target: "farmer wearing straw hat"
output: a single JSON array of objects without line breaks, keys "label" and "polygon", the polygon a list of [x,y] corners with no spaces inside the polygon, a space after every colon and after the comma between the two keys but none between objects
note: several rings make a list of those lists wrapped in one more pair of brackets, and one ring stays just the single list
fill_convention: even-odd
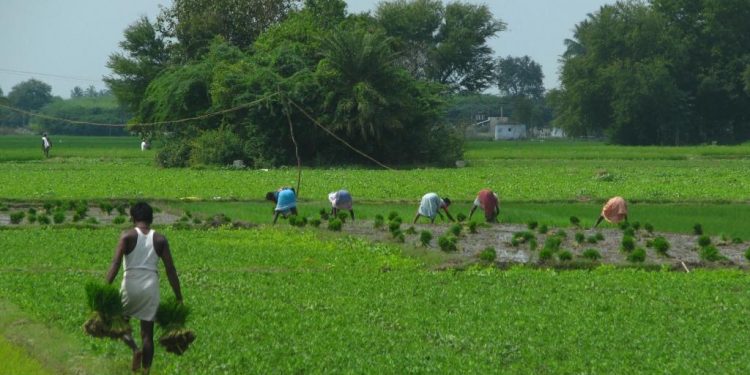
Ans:
[{"label": "farmer wearing straw hat", "polygon": [[429,218],[432,224],[438,215],[443,219],[440,209],[444,210],[446,214],[451,221],[455,221],[448,211],[448,207],[450,206],[451,202],[449,198],[445,197],[441,199],[436,193],[427,193],[422,198],[413,222],[416,223],[419,217],[422,216]]},{"label": "farmer wearing straw hat", "polygon": [[153,334],[154,322],[160,300],[158,264],[159,258],[163,261],[168,279],[178,303],[182,303],[182,297],[180,284],[166,237],[153,231],[150,227],[153,220],[153,209],[146,202],[139,202],[130,208],[130,214],[135,228],[122,233],[119,241],[110,267],[105,280],[109,285],[114,281],[121,263],[123,263],[124,274],[121,286],[121,293],[125,317],[134,317],[140,320],[142,345],[140,351],[132,335],[124,335],[123,340],[133,351],[132,370],[136,371],[142,367],[144,373],[148,373],[152,363],[154,351]]},{"label": "farmer wearing straw hat", "polygon": [[484,211],[486,220],[488,222],[496,223],[498,222],[497,218],[499,214],[499,200],[497,194],[489,189],[482,189],[478,194],[474,201],[473,205],[470,212],[469,219],[470,220],[475,211],[479,207]]},{"label": "farmer wearing straw hat", "polygon": [[339,210],[348,210],[353,221],[354,220],[353,201],[351,194],[346,190],[342,189],[335,192],[329,193],[328,198],[332,206],[331,216],[336,217]]},{"label": "farmer wearing straw hat", "polygon": [[621,197],[617,196],[608,200],[603,207],[600,215],[594,227],[595,229],[603,219],[611,223],[617,224],[622,221],[627,221],[627,206],[626,201]]}]

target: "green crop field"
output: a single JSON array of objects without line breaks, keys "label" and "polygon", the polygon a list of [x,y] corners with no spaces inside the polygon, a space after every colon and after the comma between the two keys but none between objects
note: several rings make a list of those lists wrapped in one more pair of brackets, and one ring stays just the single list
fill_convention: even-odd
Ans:
[{"label": "green crop field", "polygon": [[[698,270],[688,273],[637,270],[603,266],[590,270],[558,271],[517,267],[505,270],[479,265],[449,267],[458,255],[381,243],[310,229],[299,230],[283,223],[243,230],[181,230],[167,226],[156,229],[169,236],[187,303],[194,310],[188,325],[199,337],[184,357],[176,357],[157,347],[154,368],[155,374],[252,373],[670,373],[749,373],[747,345],[750,277],[741,269]],[[552,142],[468,142],[465,168],[434,168],[391,171],[361,168],[303,169],[300,212],[308,217],[327,207],[326,193],[344,187],[352,191],[359,220],[395,211],[409,222],[423,193],[434,191],[457,201],[449,210],[467,214],[476,191],[487,186],[501,195],[501,222],[522,223],[529,221],[564,227],[576,215],[585,227],[593,225],[604,199],[620,194],[630,201],[630,219],[653,224],[659,231],[688,232],[699,222],[707,233],[750,239],[750,176],[750,146],[622,147],[593,142],[556,141]],[[220,212],[239,220],[262,224],[271,222],[271,204],[262,200],[265,192],[282,185],[296,185],[296,169],[291,167],[266,170],[198,169],[160,169],[153,164],[154,151],[141,152],[136,138],[53,137],[52,158],[42,161],[38,136],[0,137],[0,206],[39,206],[51,200],[118,200],[147,199],[166,212],[206,217]],[[80,329],[87,316],[83,286],[89,281],[103,279],[122,226],[98,225],[76,228],[25,223],[20,226],[0,223],[0,307],[14,305],[22,317],[0,319],[0,333],[11,345],[0,342],[0,357],[18,358],[19,366],[37,366],[35,359],[54,374],[72,366],[69,357],[103,373],[126,373],[131,358],[124,344],[85,336]],[[19,356],[19,343],[45,342],[29,348],[30,359]],[[35,322],[40,329],[11,329],[18,321]],[[162,297],[172,294],[163,276]]]}]

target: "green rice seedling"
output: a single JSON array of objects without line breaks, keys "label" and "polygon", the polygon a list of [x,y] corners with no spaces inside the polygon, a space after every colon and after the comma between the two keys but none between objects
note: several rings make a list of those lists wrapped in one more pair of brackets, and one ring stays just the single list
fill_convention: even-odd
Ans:
[{"label": "green rice seedling", "polygon": [[627,259],[627,260],[631,262],[636,263],[644,262],[646,257],[646,252],[644,248],[638,247],[628,254]]},{"label": "green rice seedling", "polygon": [[320,219],[323,221],[325,221],[329,220],[330,216],[328,211],[325,209],[320,209],[319,212]]},{"label": "green rice seedling", "polygon": [[433,236],[431,232],[426,230],[424,230],[420,232],[420,242],[422,246],[429,247]]},{"label": "green rice seedling", "polygon": [[653,225],[649,223],[645,223],[644,225],[644,229],[649,233],[653,233],[654,229]]},{"label": "green rice seedling", "polygon": [[564,239],[565,238],[567,238],[567,232],[565,230],[561,229],[559,229],[554,235]]},{"label": "green rice seedling", "polygon": [[53,218],[54,223],[56,224],[60,224],[64,222],[66,218],[65,213],[61,211],[57,211],[59,212],[54,213]]},{"label": "green rice seedling", "polygon": [[548,231],[548,226],[545,224],[543,224],[538,227],[538,233],[542,234],[546,234]]},{"label": "green rice seedling", "polygon": [[454,224],[449,228],[449,232],[455,236],[460,236],[462,229],[462,228],[461,224]]},{"label": "green rice seedling", "polygon": [[636,221],[635,221],[631,223],[631,228],[632,228],[636,231],[638,231],[641,227],[641,226],[640,222]]},{"label": "green rice seedling", "polygon": [[699,253],[700,259],[704,261],[713,262],[722,260],[726,259],[719,251],[714,245],[708,245],[701,248]]},{"label": "green rice seedling", "polygon": [[630,223],[628,221],[624,221],[618,224],[619,228],[624,231],[630,227]]},{"label": "green rice seedling", "polygon": [[91,224],[99,224],[99,221],[94,217],[90,217],[86,219],[86,223]]},{"label": "green rice seedling", "polygon": [[539,256],[539,260],[543,262],[551,260],[553,258],[555,251],[545,247],[540,251]]},{"label": "green rice seedling", "polygon": [[[288,223],[292,226],[297,226],[297,223],[298,217],[294,215],[293,215],[288,218]],[[183,217],[180,221],[187,222],[187,217]],[[186,220],[181,220],[184,219]]]},{"label": "green rice seedling", "polygon": [[305,227],[308,223],[307,217],[303,216],[298,216],[294,215],[297,217],[296,222],[296,226],[299,227]]},{"label": "green rice seedling", "polygon": [[76,201],[72,200],[68,201],[63,205],[63,206],[66,211],[75,211],[75,208],[76,210],[78,204]]},{"label": "green rice seedling", "polygon": [[202,220],[198,217],[193,217],[192,223],[197,225],[202,224]]},{"label": "green rice seedling", "polygon": [[520,231],[522,232],[518,232],[514,233],[512,239],[516,240],[516,244],[526,243],[530,241],[531,240],[536,238],[534,234],[535,233],[533,233],[529,231]]},{"label": "green rice seedling", "polygon": [[597,232],[595,235],[596,240],[598,241],[602,241],[606,238],[604,236],[601,232]]},{"label": "green rice seedling", "polygon": [[155,206],[152,206],[153,212],[156,213],[161,213],[162,211],[159,207]]},{"label": "green rice seedling", "polygon": [[546,238],[544,245],[543,250],[549,250],[553,252],[557,252],[560,248],[562,241],[561,237],[555,236],[551,236]]},{"label": "green rice seedling", "polygon": [[596,244],[598,241],[596,237],[597,236],[591,235],[586,238],[586,242],[590,244]]},{"label": "green rice seedling", "polygon": [[26,213],[22,211],[18,211],[10,214],[10,223],[13,224],[20,224],[25,217]]},{"label": "green rice seedling", "polygon": [[734,244],[740,244],[744,243],[744,240],[742,238],[738,237],[734,237],[731,242]]},{"label": "green rice seedling", "polygon": [[490,263],[494,262],[496,259],[497,253],[496,255],[496,250],[492,247],[487,247],[479,253],[479,259],[485,262]]},{"label": "green rice seedling", "polygon": [[396,242],[400,243],[404,243],[405,241],[405,236],[403,232],[399,231],[395,237]]},{"label": "green rice seedling", "polygon": [[558,259],[561,261],[568,261],[572,260],[573,256],[571,252],[567,250],[564,250],[558,253]]},{"label": "green rice seedling", "polygon": [[698,236],[703,235],[703,229],[701,224],[697,223],[693,225],[693,233]]},{"label": "green rice seedling", "polygon": [[112,222],[113,224],[117,224],[117,225],[125,223],[127,219],[125,216],[120,215],[116,217],[115,217]]},{"label": "green rice seedling", "polygon": [[401,222],[397,221],[390,221],[388,225],[389,231],[392,232],[399,230],[400,230]]},{"label": "green rice seedling", "polygon": [[29,215],[36,215],[37,212],[35,208],[31,207],[27,210],[27,211]]},{"label": "green rice seedling", "polygon": [[653,240],[646,240],[645,246],[647,247],[645,248],[653,248]]},{"label": "green rice seedling", "polygon": [[413,227],[415,226],[410,226],[404,233],[407,235],[415,235],[417,233],[415,228]]},{"label": "green rice seedling", "polygon": [[400,217],[399,216],[398,212],[394,211],[391,211],[388,215],[388,220],[391,221],[392,221],[398,217]]},{"label": "green rice seedling", "polygon": [[121,216],[125,216],[127,212],[127,206],[123,203],[119,203],[115,208],[119,215]]},{"label": "green rice seedling", "polygon": [[532,230],[536,229],[538,225],[537,221],[529,221],[527,224],[527,228],[530,230]]},{"label": "green rice seedling", "polygon": [[190,220],[190,218],[188,216],[184,215],[177,221],[184,223],[188,223]]},{"label": "green rice seedling", "polygon": [[328,229],[332,231],[341,231],[342,226],[342,222],[337,218],[336,219],[330,220],[328,224]]},{"label": "green rice seedling", "polygon": [[585,236],[583,233],[579,232],[576,232],[574,236],[575,240],[578,244],[582,244],[585,240]]},{"label": "green rice seedling", "polygon": [[477,222],[471,221],[468,225],[469,232],[472,234],[474,234],[478,233],[477,229],[478,225]]},{"label": "green rice seedling", "polygon": [[457,237],[449,233],[446,234],[438,238],[438,244],[441,250],[447,252],[453,251],[457,251]]},{"label": "green rice seedling", "polygon": [[41,215],[37,216],[37,220],[40,225],[49,225],[51,221],[50,220],[49,216],[45,215]]},{"label": "green rice seedling", "polygon": [[632,252],[635,248],[635,240],[633,237],[629,236],[625,235],[627,236],[623,236],[621,243],[621,250],[627,252]]},{"label": "green rice seedling", "polygon": [[750,261],[750,247],[745,251],[744,255],[746,260],[749,261]]},{"label": "green rice seedling", "polygon": [[382,215],[378,214],[376,214],[374,218],[373,228],[379,229],[383,227],[384,225],[384,218]]},{"label": "green rice seedling", "polygon": [[156,322],[163,332],[159,338],[159,342],[168,352],[180,355],[184,353],[189,347],[196,337],[194,332],[185,328],[186,323],[190,313],[190,309],[185,305],[176,301],[173,297],[160,303],[156,316]]},{"label": "green rice seedling", "polygon": [[667,239],[661,236],[654,238],[652,242],[652,245],[656,252],[661,255],[664,256],[668,255],[668,251],[670,248],[670,244]]},{"label": "green rice seedling", "polygon": [[711,244],[711,240],[710,236],[706,235],[701,235],[698,239],[698,245],[701,247],[705,247]]},{"label": "green rice seedling", "polygon": [[583,257],[592,261],[596,261],[600,259],[601,258],[601,254],[598,250],[593,248],[590,248],[583,251],[582,256]]},{"label": "green rice seedling", "polygon": [[4,203],[0,203],[0,212],[5,212],[9,211],[9,210],[8,206]]},{"label": "green rice seedling", "polygon": [[626,228],[623,232],[623,235],[628,236],[635,237],[635,231],[632,227],[628,227],[630,228]]},{"label": "green rice seedling", "polygon": [[337,215],[337,218],[343,222],[341,223],[345,223],[349,215],[347,212],[340,211]]},{"label": "green rice seedling", "polygon": [[515,237],[511,239],[511,244],[513,247],[517,247],[521,244],[521,240],[519,238],[515,238]]},{"label": "green rice seedling", "polygon": [[460,223],[465,222],[467,218],[465,214],[461,213],[458,213],[456,216],[456,220]]},{"label": "green rice seedling", "polygon": [[37,215],[35,214],[29,214],[27,217],[27,219],[28,223],[33,224],[37,221]]},{"label": "green rice seedling", "polygon": [[77,213],[74,213],[72,219],[73,222],[78,222],[82,220],[84,218]]},{"label": "green rice seedling", "polygon": [[530,251],[534,251],[537,249],[538,245],[536,238],[533,238],[529,240],[529,247]]},{"label": "green rice seedling", "polygon": [[321,220],[317,218],[313,218],[309,220],[309,223],[312,227],[317,228],[321,225]]},{"label": "green rice seedling", "polygon": [[119,290],[114,285],[89,282],[85,287],[87,305],[92,312],[90,318],[84,323],[83,327],[85,332],[94,337],[107,337],[115,339],[119,339],[124,335],[132,332],[130,325],[123,319],[123,307]]},{"label": "green rice seedling", "polygon": [[102,201],[99,205],[100,210],[108,215],[111,215],[112,211],[113,211],[114,207],[111,203],[106,201]]},{"label": "green rice seedling", "polygon": [[569,220],[571,225],[575,227],[580,227],[580,220],[578,217],[574,216],[570,216]]}]

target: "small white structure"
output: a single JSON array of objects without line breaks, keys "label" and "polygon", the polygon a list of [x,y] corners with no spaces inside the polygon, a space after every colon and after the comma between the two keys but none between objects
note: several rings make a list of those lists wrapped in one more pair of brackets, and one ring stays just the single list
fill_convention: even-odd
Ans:
[{"label": "small white structure", "polygon": [[561,128],[557,128],[553,127],[551,130],[550,137],[555,138],[565,138],[566,136],[564,130]]},{"label": "small white structure", "polygon": [[526,138],[527,134],[526,125],[520,124],[511,124],[508,117],[488,117],[490,129],[494,128],[495,135],[494,136],[494,140],[508,140]]}]

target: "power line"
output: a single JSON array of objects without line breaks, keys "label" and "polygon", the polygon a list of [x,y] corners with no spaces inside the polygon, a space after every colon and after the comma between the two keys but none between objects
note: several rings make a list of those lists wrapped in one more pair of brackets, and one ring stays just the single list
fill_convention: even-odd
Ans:
[{"label": "power line", "polygon": [[2,72],[19,75],[35,75],[66,79],[71,80],[78,81],[95,82],[100,83],[103,81],[100,79],[95,79],[87,77],[81,77],[61,75],[56,74],[35,72],[18,70],[4,68],[0,68],[0,72]]}]

